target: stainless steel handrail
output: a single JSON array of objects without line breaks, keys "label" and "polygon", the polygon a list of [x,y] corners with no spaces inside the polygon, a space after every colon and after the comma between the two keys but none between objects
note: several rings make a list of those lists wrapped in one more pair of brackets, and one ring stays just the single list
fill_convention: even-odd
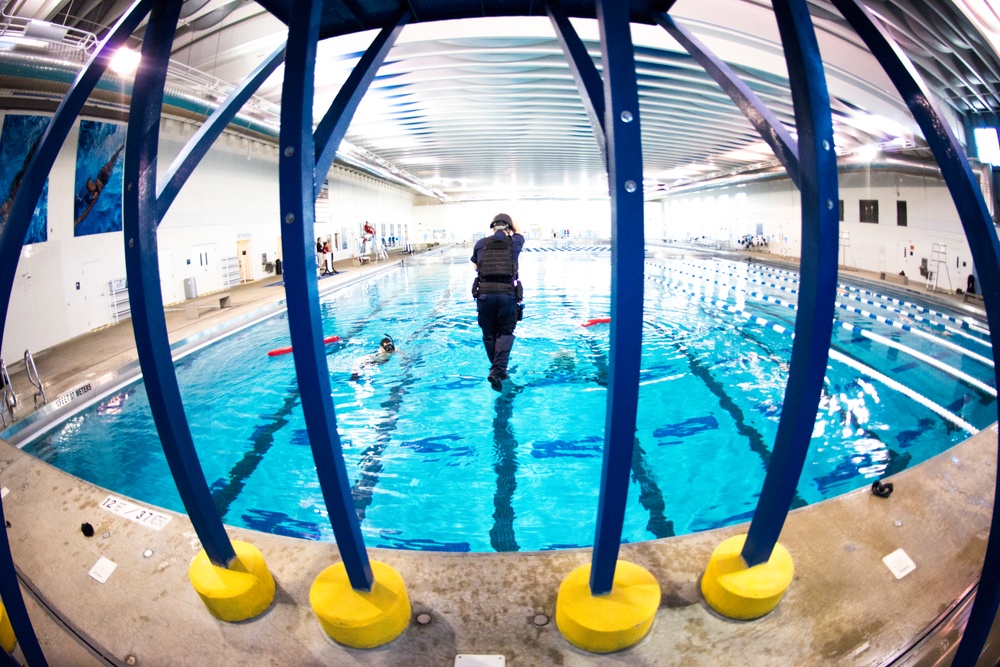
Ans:
[{"label": "stainless steel handrail", "polygon": [[30,383],[38,389],[33,397],[35,409],[38,409],[38,398],[42,397],[43,405],[47,404],[47,401],[41,380],[31,354],[29,350],[25,350],[24,357],[25,372]]},{"label": "stainless steel handrail", "polygon": [[10,418],[10,422],[14,422],[14,408],[18,405],[18,400],[9,376],[5,363],[0,358],[0,388],[2,388],[2,403],[0,403],[0,417],[4,426],[8,426],[8,414]]}]

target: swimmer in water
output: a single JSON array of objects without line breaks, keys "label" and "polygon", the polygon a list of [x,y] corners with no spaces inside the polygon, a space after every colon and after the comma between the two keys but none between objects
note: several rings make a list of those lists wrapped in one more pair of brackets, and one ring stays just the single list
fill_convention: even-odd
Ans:
[{"label": "swimmer in water", "polygon": [[380,342],[379,349],[374,353],[364,358],[350,376],[350,381],[356,381],[360,379],[361,372],[367,368],[381,365],[388,361],[392,355],[398,352],[396,348],[392,337],[386,334]]}]

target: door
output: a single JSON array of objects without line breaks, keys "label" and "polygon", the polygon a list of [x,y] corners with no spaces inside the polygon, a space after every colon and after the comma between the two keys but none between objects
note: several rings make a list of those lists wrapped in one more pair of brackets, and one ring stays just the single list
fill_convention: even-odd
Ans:
[{"label": "door", "polygon": [[252,281],[252,273],[250,240],[239,240],[237,243],[237,256],[239,268],[239,279],[241,283],[246,283]]},{"label": "door", "polygon": [[195,278],[197,291],[199,295],[218,289],[220,282],[215,249],[215,243],[192,246],[193,256],[189,267],[191,276]]},{"label": "door", "polygon": [[165,304],[177,303],[183,300],[182,285],[183,281],[178,274],[178,267],[172,250],[160,250],[158,257],[162,299]]},{"label": "door", "polygon": [[92,330],[111,322],[111,306],[108,294],[108,286],[101,268],[103,262],[99,260],[82,263],[81,270],[80,288],[84,314],[88,329]]}]

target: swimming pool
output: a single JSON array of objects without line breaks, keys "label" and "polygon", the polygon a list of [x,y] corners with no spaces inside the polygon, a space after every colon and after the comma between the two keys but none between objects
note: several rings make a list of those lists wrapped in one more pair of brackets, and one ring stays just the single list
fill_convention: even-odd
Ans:
[{"label": "swimming pool", "polygon": [[[506,388],[498,395],[485,380],[488,369],[469,289],[473,274],[466,247],[440,258],[422,260],[323,297],[324,333],[342,338],[327,348],[333,396],[356,508],[368,546],[453,551],[515,551],[589,546],[593,540],[601,466],[609,343],[607,325],[580,326],[609,312],[610,253],[606,249],[527,249],[520,262],[526,289],[525,320],[519,324]],[[772,267],[700,257],[648,257],[646,264],[644,335],[636,444],[623,540],[636,541],[715,528],[751,518],[778,423],[790,354],[797,275]],[[826,385],[796,504],[807,504],[854,489],[939,453],[997,419],[988,333],[960,315],[866,292],[845,282],[841,287]],[[288,344],[287,318],[279,314],[178,360],[178,378],[196,446],[219,511],[225,523],[308,539],[333,540],[311,455],[290,355],[267,357],[267,351]],[[26,444],[25,450],[78,477],[149,504],[184,511],[159,444],[141,382],[129,385]],[[402,351],[382,366],[363,363],[387,333]]]}]

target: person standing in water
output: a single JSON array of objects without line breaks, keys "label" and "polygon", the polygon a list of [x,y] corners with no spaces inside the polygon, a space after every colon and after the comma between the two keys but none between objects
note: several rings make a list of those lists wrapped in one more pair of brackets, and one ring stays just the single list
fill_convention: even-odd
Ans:
[{"label": "person standing in water", "polygon": [[490,227],[494,234],[477,241],[474,247],[471,260],[476,266],[478,275],[473,284],[473,296],[476,300],[478,319],[486,352],[491,365],[487,380],[495,391],[502,391],[502,381],[508,377],[507,369],[511,350],[514,342],[514,330],[519,317],[520,286],[518,282],[518,258],[524,244],[524,239],[509,214],[501,213],[493,218]]}]

